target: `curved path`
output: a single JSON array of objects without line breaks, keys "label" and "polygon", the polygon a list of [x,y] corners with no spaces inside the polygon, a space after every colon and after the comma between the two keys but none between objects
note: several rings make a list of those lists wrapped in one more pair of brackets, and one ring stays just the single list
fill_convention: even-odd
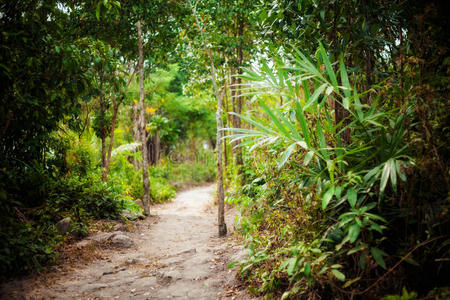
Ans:
[{"label": "curved path", "polygon": [[[136,222],[136,232],[126,234],[135,242],[131,248],[117,250],[109,249],[102,250],[102,258],[75,270],[53,274],[51,282],[43,282],[36,278],[6,283],[9,296],[19,299],[251,299],[235,280],[235,270],[226,269],[229,262],[238,258],[242,254],[241,247],[235,244],[229,233],[227,238],[217,238],[217,225],[215,209],[210,208],[213,198],[214,186],[204,186],[180,192],[173,202],[153,207],[152,216],[143,221]],[[228,211],[226,217],[229,230],[233,228],[234,216],[233,211]]]}]

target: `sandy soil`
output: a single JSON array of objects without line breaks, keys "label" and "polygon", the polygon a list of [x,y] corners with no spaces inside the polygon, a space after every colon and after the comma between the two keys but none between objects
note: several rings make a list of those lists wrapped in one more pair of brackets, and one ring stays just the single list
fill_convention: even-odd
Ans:
[{"label": "sandy soil", "polygon": [[63,268],[41,278],[34,276],[30,278],[8,282],[1,289],[0,298],[5,299],[252,299],[235,278],[236,268],[230,270],[226,267],[230,262],[239,259],[243,254],[239,243],[233,238],[234,210],[227,211],[226,218],[229,234],[224,238],[218,238],[217,231],[216,211],[212,206],[214,186],[210,185],[180,192],[173,202],[153,207],[151,212],[152,216],[143,221],[135,222],[137,230],[131,233],[126,233],[135,243],[130,249],[112,249],[108,247],[101,249],[101,257],[84,266],[79,265],[75,269],[68,271]]}]

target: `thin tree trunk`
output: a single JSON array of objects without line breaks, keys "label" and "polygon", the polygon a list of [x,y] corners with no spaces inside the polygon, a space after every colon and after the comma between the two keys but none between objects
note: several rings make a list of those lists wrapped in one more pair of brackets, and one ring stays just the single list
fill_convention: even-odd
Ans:
[{"label": "thin tree trunk", "polygon": [[149,182],[148,165],[147,161],[148,157],[148,152],[146,140],[145,124],[145,120],[144,93],[143,55],[143,47],[141,25],[141,21],[138,21],[137,26],[138,30],[139,48],[139,85],[140,95],[139,102],[140,106],[139,115],[139,123],[140,131],[142,146],[142,154],[143,162],[142,160],[143,182],[143,187],[144,191],[143,200],[145,214],[148,215],[150,214],[149,205],[150,193]]},{"label": "thin tree trunk", "polygon": [[[224,71],[223,73],[223,77],[225,80],[223,95],[224,95],[223,100],[223,109],[225,113],[225,118],[224,123],[225,121],[224,127],[227,128],[229,127],[228,108],[228,101],[227,90],[228,88],[227,83],[227,79],[225,76]],[[226,143],[223,143],[224,153],[224,167],[225,171],[227,171],[228,165],[228,152]]]},{"label": "thin tree trunk", "polygon": [[[237,112],[236,101],[236,90],[235,92],[236,86],[235,87],[236,82],[236,78],[232,75],[231,74],[230,91],[230,98],[232,106],[232,110],[235,114]],[[233,128],[237,128],[237,121],[239,118],[235,115],[233,113],[232,118],[232,126]],[[232,150],[233,156],[234,156],[236,152],[236,148],[235,147],[237,143],[238,142],[234,142],[231,144]],[[235,130],[234,132],[233,130],[233,134],[236,134]]]},{"label": "thin tree trunk", "polygon": [[[238,77],[237,80],[237,91],[236,89],[237,97],[237,113],[240,114],[242,113],[242,108],[243,102],[241,90],[242,78]],[[242,149],[243,148],[239,147],[240,141],[237,141],[236,146],[237,146],[236,155],[236,164],[238,168],[238,174],[242,172],[241,167],[243,163],[242,154]],[[237,47],[238,67],[238,74],[241,75],[243,70],[241,69],[243,62],[243,49],[241,44]],[[239,19],[238,36],[239,38],[243,36],[244,30],[244,24],[242,19]],[[236,128],[241,128],[241,119],[237,117],[236,124]]]},{"label": "thin tree trunk", "polygon": [[156,129],[154,139],[154,164],[156,165],[158,163],[160,156],[160,140],[158,131]]},{"label": "thin tree trunk", "polygon": [[217,99],[216,121],[217,129],[216,143],[217,159],[217,190],[218,212],[218,230],[219,236],[225,236],[227,233],[227,229],[224,217],[224,196],[223,177],[222,154],[222,149],[221,145],[222,141],[222,97],[218,89],[216,81],[215,70],[212,54],[210,50],[205,43],[203,32],[202,28],[200,28],[200,23],[194,7],[193,8],[194,15],[201,34],[202,42],[209,57],[210,63],[211,72],[210,73],[214,91]]},{"label": "thin tree trunk", "polygon": [[116,124],[117,116],[119,105],[120,102],[118,100],[117,102],[113,100],[114,105],[113,108],[113,112],[111,128],[110,139],[107,155],[105,164],[104,169],[102,175],[102,179],[105,183],[107,180],[107,178],[110,165],[111,156],[114,140],[114,133]]},{"label": "thin tree trunk", "polygon": [[100,134],[101,136],[101,144],[102,142],[101,150],[102,168],[106,167],[105,166],[106,160],[106,136],[107,136],[104,122],[105,118],[105,109],[104,96],[102,86],[103,88],[103,73],[101,73],[100,78],[100,95],[99,100],[100,110],[100,114],[102,122],[102,126]]},{"label": "thin tree trunk", "polygon": [[104,130],[102,130],[101,143],[101,154],[102,164],[102,168],[105,168],[106,162],[106,136],[104,132]]}]

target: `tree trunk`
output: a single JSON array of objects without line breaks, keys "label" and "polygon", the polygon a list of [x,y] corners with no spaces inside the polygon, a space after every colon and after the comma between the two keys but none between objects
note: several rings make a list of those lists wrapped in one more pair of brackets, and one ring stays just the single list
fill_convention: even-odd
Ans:
[{"label": "tree trunk", "polygon": [[[243,103],[242,94],[241,90],[242,78],[238,77],[237,80],[237,88],[236,92],[237,96],[237,113],[240,114],[242,113],[242,107]],[[240,141],[237,141],[236,146],[237,146],[236,153],[236,163],[238,170],[238,174],[241,174],[241,167],[243,163],[242,154],[242,149],[243,148],[239,147]],[[241,75],[243,70],[241,69],[243,62],[243,49],[241,44],[237,47],[238,69],[238,74]],[[239,19],[239,23],[238,36],[239,38],[243,36],[244,30],[244,24],[242,19]],[[236,124],[236,128],[241,128],[241,119],[237,117]]]},{"label": "tree trunk", "polygon": [[148,150],[146,141],[145,122],[144,92],[144,83],[143,60],[143,47],[141,25],[141,21],[138,21],[137,26],[138,30],[139,48],[139,88],[140,92],[139,105],[140,103],[139,112],[139,120],[140,134],[142,145],[142,155],[143,187],[144,191],[143,200],[145,214],[148,215],[150,214],[149,205],[150,193],[149,182],[148,165],[147,161],[148,157]]},{"label": "tree trunk", "polygon": [[105,168],[106,162],[106,137],[104,133],[105,132],[102,132],[101,139],[101,154],[102,164],[102,168]]},{"label": "tree trunk", "polygon": [[100,110],[100,114],[102,122],[102,127],[100,130],[101,144],[102,142],[101,150],[102,168],[106,167],[105,166],[106,160],[106,135],[107,137],[105,125],[104,123],[106,111],[105,107],[103,89],[102,90],[103,84],[103,73],[101,73],[100,76],[100,95],[99,100]]},{"label": "tree trunk", "polygon": [[[227,128],[229,127],[228,111],[227,90],[227,80],[225,76],[225,75],[222,76],[225,78],[224,91],[223,96],[224,94],[223,101],[223,111],[225,112],[225,116],[224,123],[225,121],[224,127]],[[228,154],[227,147],[226,143],[223,143],[224,153],[224,167],[225,171],[227,171],[228,165]]]},{"label": "tree trunk", "polygon": [[210,73],[214,91],[217,101],[216,119],[217,131],[216,141],[217,165],[217,190],[218,212],[218,232],[221,237],[227,235],[227,229],[224,217],[224,196],[223,177],[222,154],[222,149],[221,145],[222,141],[222,97],[218,89],[216,81],[215,69],[212,54],[210,50],[207,46],[205,42],[202,28],[200,28],[200,23],[194,7],[194,15],[196,19],[201,35],[202,42],[209,57],[211,71]]},{"label": "tree trunk", "polygon": [[107,180],[107,178],[110,165],[111,156],[114,140],[114,134],[116,123],[118,110],[119,106],[119,102],[117,101],[116,103],[113,99],[114,106],[113,107],[113,112],[111,128],[110,139],[107,155],[105,164],[104,169],[102,175],[102,179],[105,183]]}]

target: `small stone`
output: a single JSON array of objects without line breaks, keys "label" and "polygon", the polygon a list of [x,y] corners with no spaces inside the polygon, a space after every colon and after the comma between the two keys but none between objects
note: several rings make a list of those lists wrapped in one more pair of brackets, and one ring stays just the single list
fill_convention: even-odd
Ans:
[{"label": "small stone", "polygon": [[114,235],[111,240],[111,243],[116,246],[125,248],[129,248],[133,245],[133,241],[128,236],[121,234],[116,234],[118,235]]},{"label": "small stone", "polygon": [[117,224],[113,227],[114,232],[115,231],[121,231],[128,232],[129,230],[128,226],[124,225],[126,224],[119,224],[121,223]]},{"label": "small stone", "polygon": [[140,256],[130,259],[128,259],[125,263],[125,264],[130,265],[145,265],[150,264],[150,260],[144,257]]},{"label": "small stone", "polygon": [[77,248],[79,248],[80,249],[90,245],[94,242],[93,241],[88,239],[86,239],[81,241],[77,243],[76,244]]},{"label": "small stone", "polygon": [[57,230],[60,235],[64,235],[70,232],[72,228],[72,222],[70,217],[66,217],[58,222],[56,225]]},{"label": "small stone", "polygon": [[135,213],[132,213],[127,210],[123,210],[122,212],[122,216],[128,219],[128,220],[132,220],[133,221],[137,219],[138,219],[139,215]]},{"label": "small stone", "polygon": [[97,283],[92,283],[94,284],[84,285],[86,286],[81,286],[79,289],[80,292],[84,293],[88,292],[92,292],[103,288],[107,288],[108,286],[107,284]]},{"label": "small stone", "polygon": [[90,237],[87,238],[90,240],[92,240],[99,243],[103,243],[111,239],[114,234],[115,233],[108,232],[104,232],[102,233],[101,233],[94,235]]}]

